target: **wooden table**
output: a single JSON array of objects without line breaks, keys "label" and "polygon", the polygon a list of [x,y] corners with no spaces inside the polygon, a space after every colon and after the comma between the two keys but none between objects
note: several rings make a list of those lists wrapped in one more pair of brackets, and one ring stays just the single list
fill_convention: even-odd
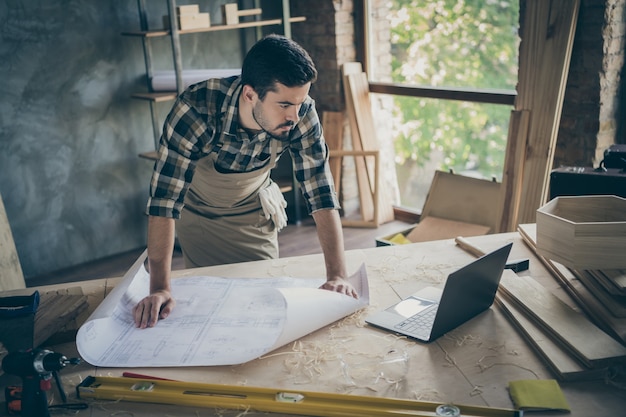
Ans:
[{"label": "wooden table", "polygon": [[[350,251],[346,252],[349,274],[365,262],[369,279],[371,304],[369,308],[313,333],[264,357],[242,365],[217,367],[132,369],[133,372],[186,381],[279,388],[293,390],[335,392],[350,394],[396,397],[428,401],[506,408],[514,408],[507,391],[508,381],[523,379],[551,379],[555,378],[496,306],[430,344],[423,344],[364,325],[364,317],[368,312],[385,308],[394,302],[426,286],[442,286],[447,274],[471,261],[473,257],[455,245],[453,240],[437,241]],[[325,275],[323,258],[320,254],[297,257],[179,271],[174,276],[270,277],[283,276],[318,278]],[[602,380],[579,382],[559,382],[575,417],[622,415],[626,407],[626,391]],[[238,416],[241,412],[119,402],[90,401],[91,407],[78,413],[79,416],[111,416],[126,411],[135,416]],[[530,270],[519,274],[532,276],[558,296],[571,304],[571,300],[523,242],[517,232],[469,238],[471,242],[486,251],[495,249],[508,242],[514,242],[510,258],[530,258]],[[66,390],[73,400],[75,387],[88,375],[119,376],[128,369],[96,368],[85,363],[59,372]],[[120,278],[78,283],[89,297],[90,311],[94,309]],[[49,347],[69,357],[77,355],[74,342]],[[406,357],[407,361],[391,366],[379,363],[385,356]],[[0,379],[3,387],[16,380],[4,374]],[[248,411],[245,416],[268,415]],[[532,413],[538,416],[552,414]],[[41,287],[43,292],[51,287]]]}]

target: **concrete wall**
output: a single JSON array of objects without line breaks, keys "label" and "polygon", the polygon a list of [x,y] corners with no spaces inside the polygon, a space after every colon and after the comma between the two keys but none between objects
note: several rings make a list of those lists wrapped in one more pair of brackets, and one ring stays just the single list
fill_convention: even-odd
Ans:
[{"label": "concrete wall", "polygon": [[[146,222],[144,211],[152,163],[137,157],[138,153],[153,149],[154,141],[148,103],[130,98],[131,92],[146,91],[142,45],[139,38],[120,36],[123,31],[139,30],[137,1],[112,1],[90,0],[60,1],[10,0],[0,3],[0,188],[25,278],[53,271],[145,246]],[[184,66],[190,68],[230,68],[239,66],[242,46],[237,31],[183,36]],[[168,37],[154,41],[158,69],[172,69]],[[166,1],[148,1],[151,27],[159,28],[166,10]],[[201,3],[215,23],[221,18],[219,1]],[[164,115],[172,103],[159,104],[159,113]]]}]

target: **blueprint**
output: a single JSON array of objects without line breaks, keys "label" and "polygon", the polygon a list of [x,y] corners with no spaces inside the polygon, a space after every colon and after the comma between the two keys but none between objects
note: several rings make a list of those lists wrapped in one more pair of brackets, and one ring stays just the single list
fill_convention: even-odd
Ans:
[{"label": "blueprint", "polygon": [[149,291],[149,275],[143,265],[145,252],[127,273],[124,278],[104,300],[81,327],[76,338],[77,347],[82,359],[95,366],[112,367],[156,367],[232,365],[248,362],[353,313],[369,304],[369,289],[364,265],[349,278],[359,294],[359,299],[318,288],[326,279],[315,279],[284,277],[266,278],[227,278],[208,276],[191,276],[172,280],[172,292],[177,302],[176,307],[167,319],[159,321],[154,328],[136,329],[131,310]]}]

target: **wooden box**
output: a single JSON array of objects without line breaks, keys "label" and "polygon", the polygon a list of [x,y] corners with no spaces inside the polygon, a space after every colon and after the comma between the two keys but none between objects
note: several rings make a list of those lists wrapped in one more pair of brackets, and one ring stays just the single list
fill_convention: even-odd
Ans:
[{"label": "wooden box", "polygon": [[399,232],[402,236],[394,234],[376,239],[376,246],[382,246],[408,242],[404,241],[403,235],[410,243],[454,238],[460,236],[468,237],[492,233],[497,229],[498,209],[500,194],[500,183],[487,180],[474,178],[443,171],[436,171],[423,208],[419,223],[408,229]]},{"label": "wooden box", "polygon": [[222,6],[223,14],[223,20],[224,24],[229,25],[234,25],[239,23],[238,4],[236,3],[227,3]]},{"label": "wooden box", "polygon": [[188,5],[183,5],[177,6],[177,13],[178,15],[189,14],[199,14],[200,12],[199,5],[197,4],[192,4]]},{"label": "wooden box", "polygon": [[562,264],[572,269],[584,270],[589,269],[621,269],[626,268],[626,199],[618,196],[600,196],[586,195],[584,196],[561,196],[555,198],[537,210],[536,222],[537,232],[537,250],[539,254]]},{"label": "wooden box", "polygon": [[209,13],[199,13],[195,14],[182,14],[178,15],[178,22],[180,30],[187,30],[209,28],[210,26],[210,17]]}]

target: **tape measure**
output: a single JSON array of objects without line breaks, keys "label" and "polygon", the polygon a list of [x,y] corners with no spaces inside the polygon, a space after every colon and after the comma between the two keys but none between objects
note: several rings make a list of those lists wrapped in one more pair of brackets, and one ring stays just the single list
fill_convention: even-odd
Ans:
[{"label": "tape measure", "polygon": [[[372,417],[396,417],[400,416],[431,417],[436,416],[441,403],[429,402],[401,399],[364,396],[243,386],[235,386],[154,379],[88,376],[76,389],[78,398],[86,398],[188,406],[267,412],[326,417],[345,417],[349,416]],[[455,405],[464,417],[522,417],[523,412],[519,410],[472,406]]]}]

